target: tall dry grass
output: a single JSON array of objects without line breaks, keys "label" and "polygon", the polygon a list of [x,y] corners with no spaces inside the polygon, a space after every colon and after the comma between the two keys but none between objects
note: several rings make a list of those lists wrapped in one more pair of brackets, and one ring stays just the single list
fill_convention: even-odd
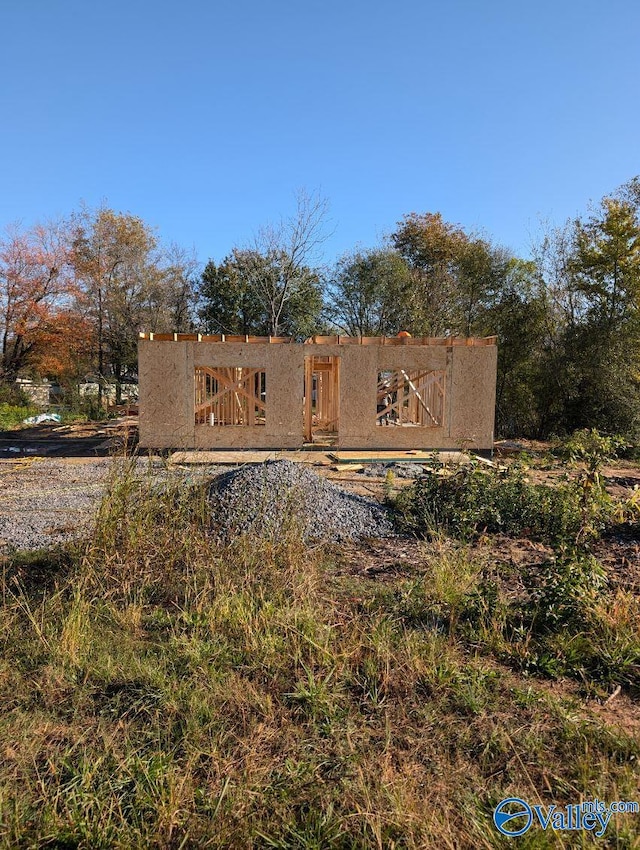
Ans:
[{"label": "tall dry grass", "polygon": [[[333,562],[341,553],[305,548],[293,528],[275,543],[242,537],[222,548],[211,535],[205,484],[160,481],[125,463],[113,477],[91,539],[70,552],[8,557],[3,564],[0,681],[0,846],[6,848],[260,848],[487,848],[503,846],[491,820],[492,809],[505,795],[561,804],[587,798],[632,799],[637,790],[638,741],[571,694],[551,691],[540,678],[518,674],[499,654],[511,639],[484,584],[487,569],[465,547],[427,547],[418,574],[384,583],[337,575]],[[629,635],[633,618],[629,604],[611,602],[600,610],[599,629]],[[622,815],[611,826],[601,846],[632,847],[635,823]],[[575,836],[564,839],[533,831],[519,841],[522,847],[582,846]]]}]

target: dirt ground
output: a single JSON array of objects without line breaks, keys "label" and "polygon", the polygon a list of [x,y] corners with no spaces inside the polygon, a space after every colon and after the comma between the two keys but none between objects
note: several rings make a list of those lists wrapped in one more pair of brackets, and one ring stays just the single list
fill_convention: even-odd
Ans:
[{"label": "dirt ground", "polygon": [[62,457],[71,460],[85,458],[107,457],[122,450],[126,445],[135,446],[137,438],[137,419],[133,417],[123,417],[109,421],[64,425],[48,423],[7,431],[0,431],[0,462],[35,457]]},{"label": "dirt ground", "polygon": [[[0,433],[0,551],[13,547],[36,548],[65,540],[89,524],[101,497],[113,458],[135,451],[137,433],[135,417],[125,417],[107,422],[62,426],[52,423]],[[424,559],[424,544],[416,540],[393,538],[345,547],[341,562],[344,571],[380,580],[414,570]],[[640,540],[623,530],[599,542],[595,553],[615,583],[640,593]],[[382,499],[388,482],[385,469],[371,470],[359,465],[336,464],[323,452],[298,453],[317,471],[344,488],[370,498]],[[524,460],[530,480],[551,484],[566,476],[568,471],[550,457],[549,444],[524,441],[516,443],[508,442],[497,445],[494,463],[502,465]],[[478,554],[517,566],[539,563],[551,554],[543,545],[532,541],[495,537],[476,543]],[[603,473],[609,493],[619,499],[628,498],[640,489],[640,464],[620,461],[604,467]],[[409,485],[412,479],[403,477],[404,471],[397,468],[390,485],[396,490]],[[405,464],[408,475],[420,465]],[[171,463],[170,459],[159,460],[160,465]]]},{"label": "dirt ground", "polygon": [[[69,426],[41,426],[0,434],[0,556],[17,548],[34,549],[69,540],[90,527],[115,458],[128,454],[136,445],[135,422],[128,419],[119,422]],[[426,573],[430,558],[442,554],[442,547],[461,545],[449,540],[425,541],[402,537],[369,540],[341,545],[336,558],[338,574],[366,581],[387,582]],[[506,566],[513,579],[512,593],[520,593],[518,576],[550,559],[553,550],[539,542],[493,535],[482,538],[467,547],[470,555],[481,564]],[[636,594],[640,593],[640,541],[637,534],[621,530],[599,541],[594,550],[612,585]],[[346,489],[380,501],[389,485],[385,473],[377,475],[365,474],[362,466],[335,465],[324,452],[309,452],[308,460],[318,472]],[[526,444],[524,451],[497,451],[493,462],[502,465],[524,460],[530,480],[550,484],[564,477],[568,471],[550,458],[548,444]],[[618,689],[588,701],[588,709],[596,717],[634,732],[640,731],[640,706]],[[608,465],[603,471],[608,491],[618,499],[628,498],[640,489],[640,464],[621,462]],[[579,684],[568,680],[544,682],[538,684],[556,697],[579,698]],[[412,479],[394,473],[392,484],[394,490],[410,485]],[[157,468],[170,468],[166,458],[155,458]],[[505,667],[504,675],[514,675]],[[138,461],[149,464],[149,458]]]}]

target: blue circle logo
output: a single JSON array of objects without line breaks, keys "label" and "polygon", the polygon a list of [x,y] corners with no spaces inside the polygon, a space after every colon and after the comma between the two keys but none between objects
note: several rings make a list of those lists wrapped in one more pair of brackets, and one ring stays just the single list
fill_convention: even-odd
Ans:
[{"label": "blue circle logo", "polygon": [[530,828],[533,818],[532,811],[530,807],[526,802],[519,798],[506,798],[499,803],[494,812],[493,816],[494,822],[498,830],[503,834],[510,837],[516,837],[522,835]]}]

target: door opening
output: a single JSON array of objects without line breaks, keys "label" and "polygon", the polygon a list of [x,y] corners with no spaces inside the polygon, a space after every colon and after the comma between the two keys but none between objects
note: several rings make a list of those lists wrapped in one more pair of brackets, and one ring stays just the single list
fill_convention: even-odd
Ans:
[{"label": "door opening", "polygon": [[305,442],[332,445],[337,442],[339,427],[339,370],[340,356],[304,356],[304,436]]}]

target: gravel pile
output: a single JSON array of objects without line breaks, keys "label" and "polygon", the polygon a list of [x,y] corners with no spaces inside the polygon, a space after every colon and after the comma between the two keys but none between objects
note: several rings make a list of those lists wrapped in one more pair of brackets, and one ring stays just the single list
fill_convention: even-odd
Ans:
[{"label": "gravel pile", "polygon": [[383,507],[373,500],[348,492],[301,465],[284,460],[239,469],[221,476],[213,482],[210,493],[214,522],[221,538],[227,540],[236,534],[246,532],[274,541],[294,527],[300,531],[307,542],[338,542],[369,537],[385,537],[393,534],[393,528]]},{"label": "gravel pile", "polygon": [[[394,533],[384,509],[377,502],[346,491],[302,465],[283,460],[227,471],[229,467],[209,466],[190,468],[168,467],[164,461],[139,458],[134,473],[135,477],[149,483],[155,492],[177,484],[187,487],[214,480],[210,489],[214,524],[221,538],[228,539],[235,534],[246,531],[274,540],[295,525],[309,542],[337,542],[367,537],[385,537]],[[21,463],[0,465],[0,554],[17,550],[35,550],[70,541],[90,533],[102,498],[114,469],[114,461],[110,458],[76,460],[38,457]]]}]

